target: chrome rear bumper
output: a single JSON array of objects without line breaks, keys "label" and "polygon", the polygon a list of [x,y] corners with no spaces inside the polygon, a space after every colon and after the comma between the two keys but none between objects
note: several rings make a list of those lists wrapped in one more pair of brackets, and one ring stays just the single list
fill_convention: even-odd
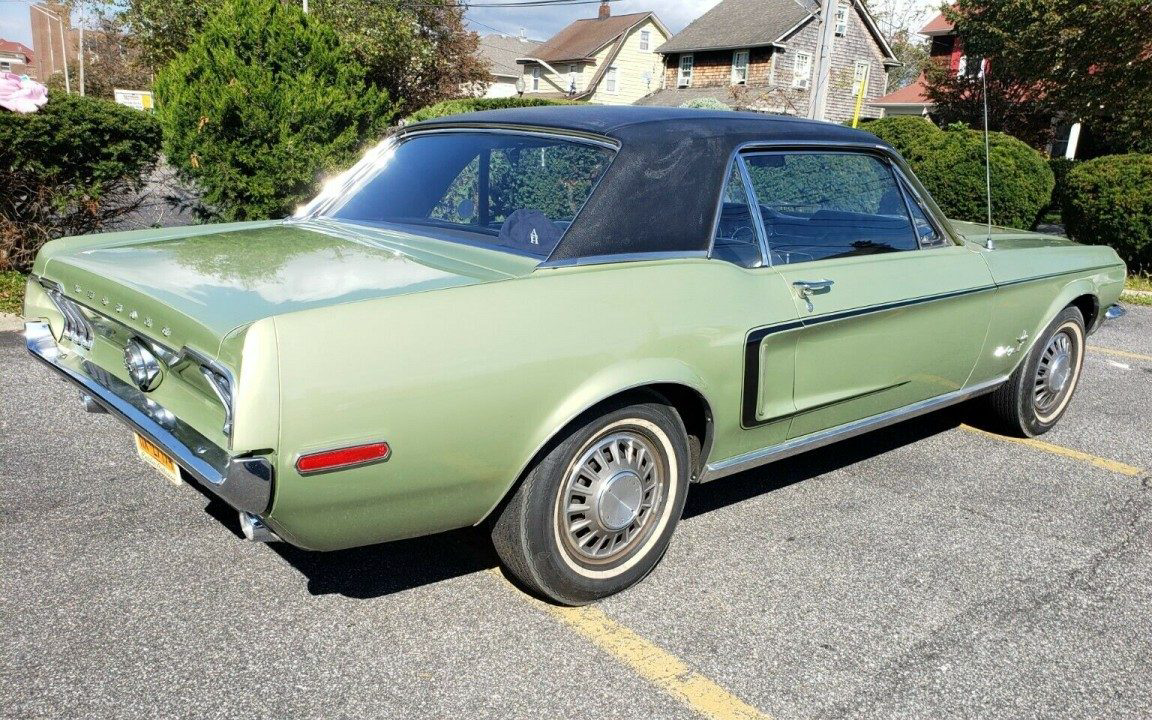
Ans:
[{"label": "chrome rear bumper", "polygon": [[273,466],[264,457],[233,457],[137,389],[88,361],[80,361],[75,368],[61,361],[67,356],[56,343],[48,324],[44,322],[26,322],[25,327],[26,347],[32,355],[79,388],[81,392],[165,451],[186,472],[208,490],[239,511],[259,515],[266,512],[270,503],[273,481]]}]

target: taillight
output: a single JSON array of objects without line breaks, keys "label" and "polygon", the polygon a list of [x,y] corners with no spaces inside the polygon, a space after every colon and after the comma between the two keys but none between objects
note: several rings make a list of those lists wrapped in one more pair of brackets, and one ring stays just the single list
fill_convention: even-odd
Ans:
[{"label": "taillight", "polygon": [[312,474],[358,466],[386,460],[390,457],[390,448],[387,442],[379,442],[312,453],[300,456],[295,463],[296,470],[303,475]]}]

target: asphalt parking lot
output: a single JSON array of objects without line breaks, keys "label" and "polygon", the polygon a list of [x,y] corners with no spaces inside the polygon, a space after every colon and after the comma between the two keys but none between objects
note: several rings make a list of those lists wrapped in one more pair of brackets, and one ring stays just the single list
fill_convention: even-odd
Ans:
[{"label": "asphalt parking lot", "polygon": [[84,414],[74,391],[27,358],[19,334],[0,332],[0,715],[7,717],[109,717],[751,718],[1152,717],[1152,308],[1132,307],[1127,317],[1093,336],[1079,392],[1061,425],[1037,442],[1014,442],[968,428],[964,410],[934,415],[692,490],[683,522],[662,565],[642,585],[587,610],[556,609],[525,596],[502,576],[485,538],[472,530],[328,555],[242,541],[233,514],[188,487],[173,487],[135,457],[129,432],[109,416]]}]

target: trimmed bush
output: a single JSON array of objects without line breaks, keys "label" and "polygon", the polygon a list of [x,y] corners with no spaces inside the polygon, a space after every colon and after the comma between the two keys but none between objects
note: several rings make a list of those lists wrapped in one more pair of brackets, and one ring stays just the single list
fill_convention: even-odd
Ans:
[{"label": "trimmed bush", "polygon": [[[896,115],[860,123],[859,129],[872,133],[891,145],[904,157],[911,162],[911,157],[931,138],[939,134],[940,130],[927,119],[917,116],[900,116]],[[850,126],[851,122],[845,123]]]},{"label": "trimmed bush", "polygon": [[1062,208],[1066,229],[1070,238],[1082,243],[1111,245],[1129,265],[1130,271],[1152,272],[1152,154],[1129,154],[1102,157],[1076,164],[1068,173]]},{"label": "trimmed bush", "polygon": [[727,111],[733,109],[717,99],[705,97],[687,101],[679,106],[681,108],[714,110]]},{"label": "trimmed bush", "polygon": [[405,118],[405,123],[412,123],[441,117],[478,111],[522,107],[584,104],[574,101],[527,97],[508,97],[506,98],[462,98],[443,101],[420,109]]},{"label": "trimmed bush", "polygon": [[1049,166],[1053,171],[1055,183],[1051,201],[1046,212],[1060,213],[1063,206],[1068,174],[1078,161],[1063,157],[1051,157],[1049,161]]},{"label": "trimmed bush", "polygon": [[[891,117],[867,123],[862,128],[877,135],[898,149],[948,218],[982,223],[986,218],[985,146],[982,132],[961,128],[942,130],[917,117]],[[993,132],[989,137],[991,168],[993,219],[995,224],[1018,228],[1032,228],[1050,201],[1054,185],[1054,176],[1044,156],[1021,141],[1003,133]]]},{"label": "trimmed bush", "polygon": [[226,221],[286,216],[298,204],[314,195],[321,176],[351,164],[367,141],[379,137],[393,116],[388,94],[367,85],[364,71],[330,28],[302,13],[298,7],[275,0],[225,0],[187,51],[165,66],[157,77],[158,116],[165,130],[165,149],[169,162],[202,190],[207,213]]},{"label": "trimmed bush", "polygon": [[28,270],[41,244],[54,238],[98,231],[140,206],[142,188],[157,161],[161,144],[161,128],[152,115],[104,100],[73,95],[51,94],[49,102],[36,113],[21,114],[0,110],[0,269]]}]

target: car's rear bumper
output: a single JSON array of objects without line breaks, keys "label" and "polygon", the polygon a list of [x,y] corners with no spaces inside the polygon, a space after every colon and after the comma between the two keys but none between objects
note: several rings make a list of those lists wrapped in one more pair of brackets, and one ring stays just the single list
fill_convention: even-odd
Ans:
[{"label": "car's rear bumper", "polygon": [[142,392],[96,365],[77,356],[71,356],[57,344],[47,323],[38,321],[25,323],[26,346],[31,354],[77,387],[87,403],[94,402],[164,450],[184,471],[208,490],[239,511],[260,515],[268,511],[273,485],[273,466],[265,457],[235,457],[213,443]]}]

